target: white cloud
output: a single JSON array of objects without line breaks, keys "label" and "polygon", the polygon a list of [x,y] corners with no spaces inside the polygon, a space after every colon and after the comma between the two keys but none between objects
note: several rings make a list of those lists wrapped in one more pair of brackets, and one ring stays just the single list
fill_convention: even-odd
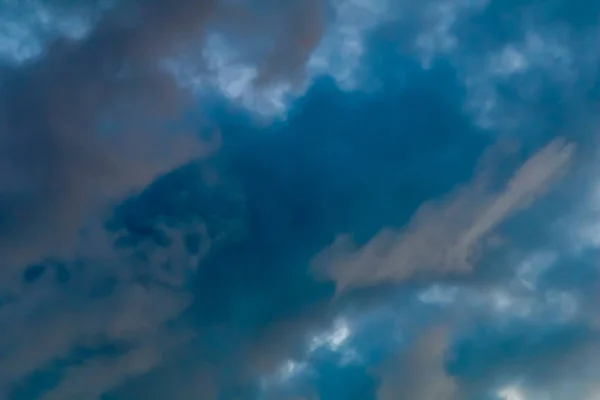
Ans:
[{"label": "white cloud", "polygon": [[426,304],[432,304],[448,306],[456,301],[459,290],[459,288],[450,286],[446,286],[435,284],[430,287],[420,292],[417,296],[420,301]]},{"label": "white cloud", "polygon": [[313,335],[310,339],[308,347],[308,356],[323,349],[326,349],[336,353],[341,357],[339,363],[343,365],[360,362],[361,358],[355,349],[351,347],[348,343],[353,334],[351,325],[349,321],[342,317],[338,317],[334,322],[330,329]]},{"label": "white cloud", "polygon": [[357,88],[361,85],[356,76],[366,49],[366,37],[371,30],[392,18],[390,0],[337,0],[332,2],[335,10],[335,20],[329,28],[320,45],[315,51],[308,63],[310,75],[325,74],[332,76],[341,87],[346,90],[352,90]]},{"label": "white cloud", "polygon": [[510,42],[497,49],[490,50],[482,54],[470,53],[463,54],[459,52],[450,58],[462,75],[468,90],[465,109],[472,114],[478,123],[485,128],[490,128],[505,132],[519,128],[524,120],[532,117],[532,112],[525,110],[520,112],[504,102],[499,91],[501,85],[510,84],[524,99],[532,101],[538,96],[542,89],[542,85],[555,84],[561,86],[565,95],[571,95],[576,82],[584,73],[575,68],[574,49],[571,43],[557,30],[549,31],[532,29],[516,42]]},{"label": "white cloud", "polygon": [[497,394],[499,400],[527,400],[521,390],[516,386],[509,386],[499,390]]},{"label": "white cloud", "polygon": [[335,321],[333,326],[330,331],[315,335],[311,340],[310,347],[310,351],[314,351],[325,346],[336,352],[345,342],[350,336],[351,332],[347,320],[340,318]]},{"label": "white cloud", "polygon": [[57,37],[65,37],[76,40],[83,38],[89,31],[104,10],[108,9],[112,4],[112,0],[103,0],[95,3],[94,8],[76,7],[70,10],[54,7],[41,1],[33,0],[9,1],[0,1],[0,58],[15,64],[19,64],[35,58],[43,52],[46,42]]},{"label": "white cloud", "polygon": [[[305,67],[306,73],[302,83],[278,82],[273,84],[257,86],[255,80],[260,76],[257,65],[240,59],[240,50],[228,43],[224,37],[218,34],[209,35],[206,44],[197,55],[192,52],[167,60],[164,66],[175,75],[181,85],[195,92],[200,92],[209,88],[215,88],[226,97],[258,115],[269,117],[285,117],[292,100],[304,94],[317,75],[328,75],[333,77],[339,86],[346,91],[359,88],[362,83],[358,81],[357,74],[366,48],[365,39],[370,30],[391,19],[389,0],[333,0],[332,5],[335,15],[332,22],[327,28],[317,47],[312,51]],[[207,63],[207,69],[199,69],[198,57]]]},{"label": "white cloud", "polygon": [[517,267],[516,278],[519,283],[528,290],[532,291],[536,288],[539,275],[544,271],[550,267],[557,261],[558,255],[553,252],[545,251],[540,251],[522,261]]},{"label": "white cloud", "polygon": [[433,59],[442,56],[451,56],[459,50],[460,42],[454,31],[459,23],[464,19],[473,14],[483,9],[489,4],[489,0],[432,0],[424,3],[421,9],[417,12],[419,23],[418,29],[420,29],[414,40],[414,44],[421,58],[422,63],[425,68],[430,67]]}]

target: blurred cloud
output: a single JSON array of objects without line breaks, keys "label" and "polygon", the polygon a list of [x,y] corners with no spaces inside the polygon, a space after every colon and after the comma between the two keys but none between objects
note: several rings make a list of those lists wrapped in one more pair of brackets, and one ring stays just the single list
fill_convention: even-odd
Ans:
[{"label": "blurred cloud", "polygon": [[[597,224],[593,103],[596,77],[594,7],[559,1],[555,3],[430,0],[418,3],[373,0],[295,1],[139,2],[135,0],[103,7],[27,2],[17,7],[27,21],[2,13],[7,29],[22,29],[36,44],[10,44],[0,50],[7,62],[1,76],[2,103],[0,141],[0,258],[20,280],[1,279],[15,290],[0,290],[0,397],[10,400],[53,399],[232,399],[289,400],[462,399],[541,396],[554,400],[592,397],[597,389],[597,318],[595,310],[600,273],[595,228]],[[492,146],[506,141],[516,147]]]},{"label": "blurred cloud", "polygon": [[[570,397],[583,398],[594,388],[595,378],[595,358],[597,343],[597,333],[576,325],[552,327],[525,326],[507,327],[503,329],[474,331],[474,335],[455,344],[453,359],[448,365],[449,372],[461,381],[463,396],[471,397],[505,391],[512,386],[520,391],[526,399],[529,396],[545,396],[552,399],[561,399]],[[575,369],[580,372],[574,374]]]},{"label": "blurred cloud", "polygon": [[[213,153],[219,146],[218,132],[207,144],[190,128],[169,129],[167,122],[175,119],[190,105],[187,92],[179,88],[168,74],[159,67],[160,61],[172,54],[187,41],[201,41],[209,20],[228,16],[215,1],[179,1],[166,3],[161,1],[119,3],[105,13],[87,35],[79,40],[63,38],[55,39],[39,59],[4,75],[1,89],[1,121],[2,163],[0,170],[2,186],[0,213],[0,254],[8,265],[20,265],[45,256],[62,255],[71,248],[83,220],[106,200],[121,196],[150,182],[154,177],[192,159]],[[271,57],[259,68],[266,82],[292,74],[319,39],[319,5],[316,1],[310,8],[304,4],[298,10],[288,9],[294,5],[279,6],[269,12],[273,14],[264,21],[243,13],[236,13],[236,33],[264,37],[266,31],[279,39],[268,53]],[[276,21],[280,16],[283,23],[272,26],[263,25],[265,21]]]},{"label": "blurred cloud", "polygon": [[335,281],[339,292],[354,287],[402,281],[420,273],[458,273],[471,271],[485,248],[483,241],[499,225],[517,212],[530,205],[538,197],[543,194],[566,167],[574,152],[574,146],[557,139],[545,147],[528,160],[516,171],[503,190],[496,192],[489,189],[485,170],[473,178],[472,183],[465,185],[441,200],[426,203],[419,208],[405,229],[398,234],[388,229],[381,232],[361,249],[354,249],[348,237],[339,237],[331,247],[323,251],[314,261],[316,273]]},{"label": "blurred cloud", "polygon": [[[193,341],[197,333],[188,325],[175,322],[192,303],[193,297],[188,288],[190,279],[200,260],[223,245],[223,240],[236,240],[245,224],[244,208],[239,209],[235,217],[236,193],[229,193],[231,186],[209,185],[202,180],[202,165],[192,163],[176,170],[159,179],[138,195],[127,200],[114,210],[115,221],[108,220],[105,226],[93,226],[79,242],[76,259],[37,264],[41,272],[30,280],[24,280],[21,290],[0,307],[0,321],[4,334],[0,340],[0,392],[12,398],[95,398],[120,387],[127,381],[151,372],[170,362],[172,357]],[[60,378],[44,390],[36,385],[36,379],[52,381],[52,375]],[[208,368],[197,377],[206,376],[206,385],[197,385],[207,388],[216,382],[210,377],[212,369]],[[240,218],[231,225],[227,223],[233,217]]]},{"label": "blurred cloud", "polygon": [[[205,152],[214,151],[214,146],[203,145],[193,134],[152,133],[150,129],[140,124],[126,129],[116,138],[110,133],[102,133],[99,127],[108,110],[123,101],[137,101],[134,107],[139,107],[149,99],[154,103],[154,112],[165,114],[179,107],[180,96],[164,74],[160,74],[154,64],[176,40],[199,31],[212,9],[212,3],[204,2],[194,4],[182,2],[166,8],[159,2],[151,2],[141,9],[143,24],[138,27],[125,25],[119,12],[128,12],[120,7],[105,15],[94,30],[80,43],[63,40],[54,44],[43,58],[5,78],[2,85],[2,181],[3,187],[1,213],[2,226],[1,253],[8,265],[20,265],[44,256],[60,254],[71,245],[83,218],[102,197],[111,197],[147,183],[156,175]],[[118,75],[128,68],[130,76],[120,80]],[[168,153],[156,152],[166,146],[174,147]]]},{"label": "blurred cloud", "polygon": [[400,360],[394,360],[393,365],[385,367],[381,379],[381,383],[378,390],[377,400],[391,400],[400,397],[428,400],[450,400],[458,398],[458,386],[452,377],[448,376],[444,368],[447,346],[447,330],[443,327],[435,327],[424,333],[407,353],[399,356]]},{"label": "blurred cloud", "polygon": [[30,0],[21,2],[7,0],[0,3],[0,19],[2,23],[0,30],[0,62],[16,65],[30,62],[43,54],[45,45],[50,41],[62,36],[75,40],[84,38],[103,13],[115,3],[111,0],[67,5],[41,0]]}]

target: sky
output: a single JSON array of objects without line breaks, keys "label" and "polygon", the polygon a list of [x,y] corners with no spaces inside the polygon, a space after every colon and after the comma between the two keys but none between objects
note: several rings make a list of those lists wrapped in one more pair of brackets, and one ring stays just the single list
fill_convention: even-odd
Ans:
[{"label": "sky", "polygon": [[600,99],[600,3],[587,0],[285,0],[0,0],[0,398],[10,400],[600,400],[600,193],[597,107]]}]

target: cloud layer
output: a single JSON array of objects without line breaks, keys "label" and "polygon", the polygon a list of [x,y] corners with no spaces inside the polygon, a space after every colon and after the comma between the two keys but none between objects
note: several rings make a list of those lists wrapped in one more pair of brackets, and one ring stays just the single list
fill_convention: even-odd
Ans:
[{"label": "cloud layer", "polygon": [[38,1],[16,6],[2,2],[11,33],[22,45],[7,42],[0,26],[0,263],[0,397],[10,399],[361,399],[594,399],[598,394],[598,241],[596,105],[598,10],[581,2],[426,1],[421,3],[372,1],[133,1],[72,6]]}]

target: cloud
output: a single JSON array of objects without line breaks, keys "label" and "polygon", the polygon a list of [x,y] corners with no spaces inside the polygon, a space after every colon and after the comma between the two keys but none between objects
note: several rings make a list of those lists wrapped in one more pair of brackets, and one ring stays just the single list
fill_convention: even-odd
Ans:
[{"label": "cloud", "polygon": [[469,398],[501,392],[511,387],[527,396],[539,396],[551,399],[585,398],[593,388],[598,379],[597,372],[598,334],[587,326],[575,324],[547,326],[542,324],[537,326],[525,323],[521,325],[512,325],[501,327],[483,326],[473,329],[461,340],[454,343],[450,351],[453,355],[446,364],[448,371],[460,384],[462,396]]},{"label": "cloud", "polygon": [[434,399],[468,399],[485,397],[502,399],[510,393],[520,393],[524,398],[539,397],[555,400],[574,398],[586,399],[596,394],[598,342],[597,332],[591,331],[584,326],[572,325],[552,326],[526,324],[488,325],[481,321],[474,326],[450,324],[445,326],[435,325],[421,329],[413,342],[409,342],[401,351],[373,369],[375,376],[379,379],[378,400],[403,398]]},{"label": "cloud", "polygon": [[[191,132],[162,133],[140,123],[112,132],[103,132],[100,128],[104,118],[110,117],[110,108],[125,102],[138,113],[142,107],[154,106],[143,111],[165,119],[180,107],[182,96],[166,75],[158,70],[156,63],[176,41],[201,32],[214,6],[210,1],[194,2],[178,1],[167,7],[159,1],[152,1],[139,10],[141,23],[128,25],[121,19],[134,17],[125,7],[118,7],[105,14],[96,27],[82,42],[63,40],[56,41],[40,60],[15,71],[3,80],[1,90],[0,132],[2,145],[2,164],[0,171],[3,189],[0,199],[1,230],[0,253],[7,265],[22,264],[43,256],[61,254],[71,244],[83,219],[93,206],[101,202],[101,198],[110,198],[147,183],[156,175],[192,158],[215,150],[215,143],[204,145]],[[124,126],[132,124],[126,120],[117,122]],[[120,79],[119,74],[129,75]]]},{"label": "cloud", "polygon": [[[429,112],[437,112],[447,123],[445,137],[463,156],[462,162],[451,166],[441,180],[447,182],[463,174],[480,145],[466,139],[475,136],[475,132],[460,130],[467,124],[456,111],[455,92],[430,87],[428,78],[436,79],[437,75],[415,72],[414,87],[408,92],[394,86],[372,94],[354,93],[349,103],[346,93],[325,80],[318,82],[285,121],[266,128],[245,125],[245,121],[225,112],[222,125],[223,149],[215,158],[224,163],[226,172],[219,182],[234,187],[231,198],[214,196],[197,186],[197,174],[177,174],[146,191],[147,201],[135,202],[115,212],[116,232],[121,244],[136,243],[134,250],[142,249],[141,259],[160,260],[172,247],[162,236],[171,229],[194,230],[196,221],[214,221],[205,227],[210,234],[216,225],[229,232],[227,226],[233,227],[233,241],[226,240],[222,246],[213,241],[208,257],[200,260],[188,283],[193,299],[185,313],[201,336],[185,350],[195,356],[197,361],[183,364],[206,368],[204,361],[209,360],[214,382],[226,393],[234,388],[254,389],[262,376],[276,376],[287,360],[303,356],[316,334],[321,338],[321,348],[314,353],[328,353],[326,341],[334,334],[327,329],[343,305],[328,304],[333,292],[333,284],[315,281],[307,270],[310,260],[341,227],[349,225],[365,231],[407,211],[391,207],[390,196],[397,188],[414,188],[410,171],[397,177],[390,174],[389,164],[401,166],[410,155],[423,150],[432,163],[437,163],[437,149],[428,152],[424,141],[406,142],[396,133],[399,126],[424,124],[431,139],[438,137],[437,123],[428,118]],[[352,130],[365,116],[386,122],[373,127],[381,141],[369,141]],[[121,395],[125,398],[147,384],[147,376],[131,378]],[[418,98],[423,112],[396,113],[397,107]],[[148,268],[160,277],[164,272],[158,264]],[[385,179],[371,180],[380,173],[392,177],[392,184]],[[236,218],[244,221],[238,230],[230,220]],[[340,198],[347,198],[346,207],[339,207]],[[340,358],[352,353],[340,348]],[[389,143],[398,143],[391,152]],[[412,160],[418,166],[423,160]],[[358,196],[363,192],[371,196]]]},{"label": "cloud", "polygon": [[[538,397],[556,400],[575,398],[587,398],[597,392],[597,376],[598,332],[588,321],[580,319],[561,322],[531,319],[527,316],[498,323],[486,315],[496,312],[487,305],[480,304],[483,313],[475,313],[468,309],[470,305],[453,306],[425,325],[413,330],[406,325],[403,330],[408,333],[399,349],[389,349],[385,361],[373,367],[373,375],[379,379],[378,400],[399,398],[446,399],[502,398],[503,393],[521,393],[523,398]],[[411,306],[401,317],[417,319],[421,312]]]},{"label": "cloud", "polygon": [[[108,391],[119,386],[128,379],[150,372],[162,363],[165,355],[170,350],[169,346],[174,346],[174,336],[168,335],[154,337],[150,335],[144,335],[135,347],[122,356],[117,358],[99,356],[80,365],[74,365],[67,368],[64,372],[65,378],[54,388],[43,394],[40,398],[46,400],[73,398],[98,398]],[[203,387],[208,390],[209,383]]]},{"label": "cloud", "polygon": [[176,400],[185,400],[190,398],[212,400],[218,399],[218,390],[214,368],[211,364],[181,362],[187,358],[170,356],[161,366],[123,386],[117,395],[111,397],[118,399],[138,398],[157,399],[168,398]]},{"label": "cloud", "polygon": [[[230,179],[213,184],[202,181],[204,164],[192,163],[161,177],[139,194],[125,201],[115,208],[111,219],[79,240],[75,259],[38,264],[39,273],[24,282],[22,290],[0,307],[0,321],[4,334],[0,342],[0,394],[19,397],[19,393],[34,393],[41,398],[95,397],[108,393],[128,398],[150,392],[187,398],[191,393],[206,395],[206,390],[225,391],[236,385],[250,390],[261,374],[271,372],[305,340],[306,331],[322,324],[327,318],[322,298],[331,294],[289,275],[289,269],[279,276],[251,277],[253,249],[240,250],[239,259],[232,258],[231,248],[247,241],[248,218],[244,194]],[[265,269],[274,270],[283,266],[265,253],[260,259]],[[36,391],[36,379],[52,381]],[[251,305],[245,314],[235,312],[241,304]],[[313,304],[314,298],[321,299],[321,305]],[[117,351],[103,350],[116,345]]]},{"label": "cloud", "polygon": [[458,273],[471,271],[487,244],[483,241],[503,222],[530,204],[547,190],[568,164],[574,152],[574,145],[556,139],[534,155],[521,166],[501,191],[490,191],[485,172],[475,176],[472,182],[458,189],[440,200],[428,202],[422,205],[402,231],[384,230],[376,235],[372,240],[360,249],[356,249],[348,236],[339,236],[335,243],[316,257],[314,263],[316,273],[336,282],[338,292],[350,288],[392,282],[400,282],[420,273]]},{"label": "cloud", "polygon": [[[1,391],[7,393],[12,383],[27,382],[28,377],[41,368],[51,368],[57,363],[66,365],[58,370],[65,374],[65,379],[56,390],[97,391],[103,392],[120,383],[128,376],[140,374],[154,368],[182,332],[171,334],[163,326],[176,316],[189,304],[189,296],[176,288],[162,288],[156,283],[146,286],[109,275],[103,277],[110,297],[100,296],[93,298],[98,283],[92,284],[87,279],[103,279],[92,274],[85,280],[75,279],[69,284],[46,289],[42,296],[29,296],[17,299],[13,303],[3,307],[2,318],[5,334],[0,344],[3,354],[0,370]],[[111,355],[97,359],[70,360],[70,353],[79,347],[93,349],[101,347],[102,343],[122,343],[127,349],[124,355],[111,359]],[[91,374],[98,380],[86,379],[85,387],[79,387],[81,381],[77,376]],[[22,313],[27,313],[27,317],[21,317]],[[6,325],[10,319],[10,326]]]},{"label": "cloud", "polygon": [[[201,260],[219,251],[227,243],[234,244],[244,237],[247,220],[243,198],[234,184],[207,182],[202,179],[208,161],[183,166],[158,179],[143,191],[118,205],[109,220],[88,228],[77,244],[77,251],[68,259],[51,261],[34,265],[38,272],[30,279],[24,279],[21,289],[0,306],[0,323],[5,333],[0,341],[0,393],[9,397],[33,391],[42,398],[96,397],[119,388],[129,381],[152,373],[173,362],[173,358],[192,347],[197,335],[206,331],[196,331],[192,325],[179,318],[193,304],[194,296],[190,290],[191,280]],[[207,366],[197,375],[206,378],[206,385],[216,385],[218,381],[214,365]],[[53,383],[36,391],[36,379],[47,379],[57,376]],[[195,363],[205,362],[199,349]]]},{"label": "cloud", "polygon": [[[64,255],[72,246],[84,219],[107,200],[118,198],[149,183],[154,177],[194,158],[203,157],[216,151],[221,142],[217,131],[209,141],[202,141],[194,128],[183,127],[170,128],[167,122],[175,120],[189,105],[189,96],[160,65],[162,60],[186,49],[186,43],[200,43],[210,21],[233,21],[232,10],[225,10],[212,0],[195,1],[179,0],[172,2],[153,0],[144,2],[123,2],[106,11],[88,35],[79,40],[60,38],[51,43],[42,57],[5,74],[0,87],[0,184],[0,254],[5,264],[18,266],[46,256]],[[279,6],[270,11],[268,20],[255,19],[242,7],[236,14],[236,34],[248,44],[274,34],[278,41],[266,54],[272,55],[260,69],[265,75],[265,81],[284,79],[299,69],[319,38],[319,3],[309,5]],[[260,22],[279,21],[273,27]]]},{"label": "cloud", "polygon": [[[546,209],[527,208],[547,192],[575,158],[571,139],[554,141],[518,168],[505,171],[504,158],[480,161],[481,169],[472,173],[481,152],[502,132],[484,132],[463,108],[469,99],[463,73],[454,63],[465,43],[444,48],[445,33],[460,39],[463,14],[479,13],[463,1],[445,15],[439,1],[425,3],[436,57],[454,52],[451,63],[434,59],[428,69],[398,50],[395,40],[360,40],[361,65],[352,71],[353,84],[338,88],[328,79],[317,80],[284,119],[264,127],[230,105],[192,111],[217,122],[214,138],[193,151],[199,124],[167,124],[189,105],[185,84],[162,69],[161,60],[192,62],[191,75],[212,73],[204,67],[205,31],[232,50],[233,62],[257,64],[251,79],[259,85],[301,80],[305,62],[328,22],[318,12],[321,2],[222,2],[212,7],[205,24],[195,25],[194,9],[179,1],[171,11],[167,2],[134,3],[120,5],[84,38],[48,49],[45,56],[14,71],[4,87],[22,89],[19,99],[43,98],[47,90],[37,86],[69,70],[64,59],[77,58],[111,20],[129,24],[122,29],[148,46],[122,52],[127,68],[107,67],[113,79],[97,85],[115,84],[102,101],[92,102],[91,117],[74,125],[90,127],[89,134],[68,136],[57,149],[84,148],[89,152],[65,166],[65,187],[76,181],[91,202],[75,195],[82,211],[67,230],[72,204],[56,215],[53,225],[79,235],[70,255],[34,264],[23,273],[20,290],[0,298],[0,393],[8,398],[209,398],[282,398],[361,399],[377,397],[377,379],[381,379],[380,398],[461,398],[511,387],[525,393],[541,392],[568,373],[559,368],[564,357],[539,358],[531,348],[551,328],[582,322],[593,310],[579,282],[596,279],[550,244],[530,252],[557,254],[550,265],[529,271],[520,264],[529,241],[485,268],[503,270],[484,283],[450,279],[445,272],[470,271],[496,242],[496,231],[520,211],[524,225],[531,223],[533,214],[547,221]],[[384,284],[387,290],[353,291],[334,300],[334,284],[316,279],[309,267],[314,256],[329,245],[338,232],[346,232],[360,245],[329,255],[341,268],[319,272],[348,288]],[[135,187],[145,187],[140,194],[122,202],[101,223],[85,218],[105,198],[119,198]],[[41,185],[17,186],[36,174],[7,167],[3,175],[24,193],[54,194]],[[41,231],[62,244],[66,235],[33,216],[37,225],[14,226],[24,240]],[[369,6],[359,3],[340,29],[346,34]],[[175,31],[163,40],[158,32],[142,33],[155,19]],[[363,31],[390,17],[382,2]],[[84,68],[67,81],[69,89],[87,86]],[[69,98],[78,108],[86,97],[77,89],[54,98]],[[383,273],[370,281],[368,268],[358,262],[376,261]],[[523,128],[519,141],[529,153],[535,135]],[[210,155],[156,179],[158,174],[199,155]],[[475,64],[506,65],[504,57],[480,57]],[[545,375],[535,372],[539,359],[557,367]],[[431,329],[446,315],[459,316],[458,323]],[[523,343],[509,358],[502,352],[511,340]],[[360,73],[371,73],[380,86],[358,82]],[[456,358],[449,358],[458,339],[472,335],[478,340],[460,342]],[[342,264],[357,261],[359,273],[347,275]],[[471,380],[462,360],[483,372]],[[404,280],[422,273],[429,279],[407,286]],[[97,174],[106,153],[110,162],[107,174]],[[509,86],[504,69],[489,72]],[[578,353],[574,346],[563,346],[556,354]],[[37,115],[57,101],[33,107]],[[110,44],[107,54],[128,46]],[[21,249],[31,259],[29,240]],[[527,334],[509,335],[523,325]],[[27,130],[33,122],[16,118]],[[64,118],[45,126],[63,126]],[[493,380],[497,370],[507,381]],[[40,216],[50,211],[40,202]],[[514,170],[513,178],[496,180]],[[566,190],[559,193],[571,199],[573,192]],[[138,20],[137,11],[152,17]],[[55,133],[48,144],[64,137]],[[49,241],[44,248],[59,252]],[[489,335],[477,329],[487,324]]]},{"label": "cloud", "polygon": [[[190,288],[194,300],[184,315],[193,320],[200,337],[186,349],[198,362],[184,362],[182,367],[175,360],[172,367],[159,370],[168,375],[181,368],[206,368],[202,360],[211,360],[212,376],[224,394],[256,391],[265,374],[274,386],[271,393],[295,392],[277,385],[295,385],[295,379],[312,379],[312,370],[329,374],[314,378],[306,387],[343,397],[356,389],[367,392],[376,386],[354,358],[353,342],[329,345],[345,335],[343,327],[331,324],[345,304],[328,304],[333,292],[332,284],[315,281],[306,270],[312,256],[327,245],[336,231],[348,226],[364,234],[391,221],[403,220],[422,199],[441,192],[469,173],[482,146],[481,138],[462,117],[450,76],[439,70],[424,72],[412,69],[410,87],[390,85],[375,93],[343,92],[326,80],[319,81],[297,105],[286,121],[261,129],[245,124],[226,112],[222,126],[223,152],[217,156],[231,157],[227,169],[240,184],[247,209],[247,231],[240,241],[221,248],[199,263]],[[180,191],[171,185],[158,185],[152,191],[156,197],[155,201],[135,203],[128,207],[132,217],[139,216],[147,209],[159,210],[160,217],[151,219],[150,229],[131,222],[125,223],[143,234],[131,237],[135,243],[144,236],[151,254],[164,245],[158,225],[187,227],[186,221],[196,221],[195,213],[177,213],[188,208],[210,211],[226,201],[206,203],[192,188],[193,176],[180,175],[178,179],[186,188],[191,202],[165,202],[162,197],[178,199]],[[130,379],[126,389],[117,389],[115,396],[125,398],[146,386],[150,375],[159,383],[161,374],[150,374]],[[397,130],[420,126],[426,136],[426,140],[406,140]],[[357,128],[365,120],[379,122],[371,125],[372,138],[359,135]],[[350,363],[344,371],[335,370],[337,361],[330,360],[328,366],[319,364],[319,356]],[[424,171],[436,181],[430,185],[421,185],[422,178],[413,176],[413,170]],[[440,139],[450,147],[432,148],[427,143]],[[402,112],[405,102],[417,103],[419,107]],[[443,169],[445,174],[439,175],[436,168],[426,169],[430,164]],[[398,194],[412,190],[412,198],[407,199]],[[127,213],[116,212],[117,218],[131,219]],[[433,113],[440,116],[441,123],[428,117]],[[346,383],[348,378],[354,383],[350,388]],[[311,343],[319,349],[311,352]]]},{"label": "cloud", "polygon": [[445,363],[448,341],[448,329],[444,327],[434,327],[425,332],[417,340],[415,344],[397,359],[383,367],[383,371],[380,376],[380,385],[378,389],[377,400],[391,400],[399,398],[404,398],[430,400],[451,400],[458,399],[458,383],[445,372]]}]

